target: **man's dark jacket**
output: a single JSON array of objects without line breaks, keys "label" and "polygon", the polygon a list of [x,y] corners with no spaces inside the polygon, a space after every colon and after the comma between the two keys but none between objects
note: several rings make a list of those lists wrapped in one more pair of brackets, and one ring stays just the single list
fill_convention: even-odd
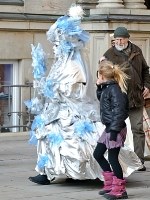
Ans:
[{"label": "man's dark jacket", "polygon": [[108,58],[108,60],[112,61],[114,64],[118,64],[123,71],[127,74],[128,74],[129,78],[127,82],[128,84],[128,91],[127,91],[129,102],[129,106],[130,108],[135,107],[139,107],[144,106],[145,102],[143,97],[142,94],[143,92],[142,87],[143,85],[149,89],[150,89],[150,80],[149,67],[146,62],[143,56],[142,52],[140,48],[134,44],[131,43],[131,52],[130,57],[129,55],[130,60],[136,69],[136,71],[132,66],[132,65],[123,58],[114,47],[112,47],[105,52],[104,56]]}]

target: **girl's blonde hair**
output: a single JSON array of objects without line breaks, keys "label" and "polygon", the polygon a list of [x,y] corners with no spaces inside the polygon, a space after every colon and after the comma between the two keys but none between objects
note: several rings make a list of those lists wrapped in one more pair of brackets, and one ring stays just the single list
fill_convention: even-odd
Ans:
[{"label": "girl's blonde hair", "polygon": [[113,79],[117,82],[120,87],[122,92],[127,93],[127,84],[126,80],[129,79],[128,75],[121,70],[118,65],[115,65],[110,61],[105,60],[101,62],[100,61],[98,73],[102,75],[107,79],[109,80]]}]

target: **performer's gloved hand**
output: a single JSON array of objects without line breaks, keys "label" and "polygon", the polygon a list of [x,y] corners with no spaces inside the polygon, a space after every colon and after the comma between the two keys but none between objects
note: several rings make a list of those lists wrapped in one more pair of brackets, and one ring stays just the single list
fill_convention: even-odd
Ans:
[{"label": "performer's gloved hand", "polygon": [[116,131],[111,131],[110,134],[110,141],[114,141],[114,143],[117,139],[118,132]]}]

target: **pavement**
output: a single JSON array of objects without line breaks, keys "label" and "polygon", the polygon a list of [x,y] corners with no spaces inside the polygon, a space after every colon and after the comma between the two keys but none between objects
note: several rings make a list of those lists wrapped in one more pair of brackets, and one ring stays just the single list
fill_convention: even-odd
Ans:
[{"label": "pavement", "polygon": [[[50,185],[39,185],[32,182],[28,180],[28,176],[36,176],[35,166],[37,157],[36,150],[36,146],[32,146],[28,145],[29,135],[26,131],[22,133],[0,133],[0,200],[63,200],[102,200],[106,199],[98,194],[99,190],[103,187],[103,183],[99,179],[93,180],[88,180],[85,182],[66,183],[65,178],[58,180]],[[127,179],[127,191],[129,199],[138,200],[150,200],[150,156],[145,158],[146,159],[145,164],[147,171],[143,172],[136,171],[130,175]]]}]

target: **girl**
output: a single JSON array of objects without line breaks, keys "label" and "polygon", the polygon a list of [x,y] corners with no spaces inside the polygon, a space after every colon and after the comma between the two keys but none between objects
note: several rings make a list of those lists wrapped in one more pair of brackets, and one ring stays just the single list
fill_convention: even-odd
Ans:
[{"label": "girl", "polygon": [[[104,185],[103,189],[99,193],[100,195],[104,195],[105,198],[112,200],[123,198],[121,199],[127,199],[128,197],[125,187],[126,181],[123,177],[123,172],[119,162],[118,157],[120,150],[121,146],[124,146],[124,142],[126,138],[127,129],[126,127],[125,120],[128,116],[128,101],[126,93],[126,82],[127,76],[124,72],[120,70],[118,66],[109,61],[105,60],[99,63],[99,69],[97,72],[97,97],[100,102],[100,115],[102,123],[106,126],[104,131],[99,139],[93,155],[99,164],[103,171],[102,173],[104,177]],[[108,148],[108,158],[109,162],[105,159],[104,154]]]}]

